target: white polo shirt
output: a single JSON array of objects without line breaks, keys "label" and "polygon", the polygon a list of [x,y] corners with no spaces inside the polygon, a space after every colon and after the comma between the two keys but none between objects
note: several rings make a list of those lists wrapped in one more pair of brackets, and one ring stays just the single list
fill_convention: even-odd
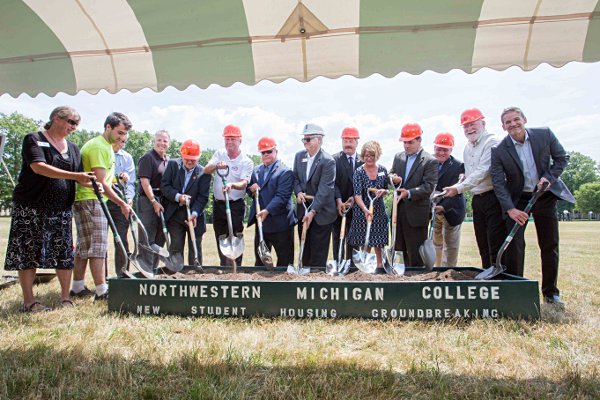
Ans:
[{"label": "white polo shirt", "polygon": [[[208,164],[216,164],[219,162],[225,162],[229,167],[229,175],[225,178],[228,183],[235,183],[246,180],[249,184],[254,167],[253,163],[249,157],[245,156],[243,151],[241,151],[239,156],[234,159],[230,159],[225,149],[219,149],[214,154]],[[213,188],[215,200],[225,200],[225,197],[222,191],[223,188],[222,181],[216,170]],[[232,189],[229,195],[231,201],[239,200],[244,198],[246,194],[246,190],[240,190]]]}]

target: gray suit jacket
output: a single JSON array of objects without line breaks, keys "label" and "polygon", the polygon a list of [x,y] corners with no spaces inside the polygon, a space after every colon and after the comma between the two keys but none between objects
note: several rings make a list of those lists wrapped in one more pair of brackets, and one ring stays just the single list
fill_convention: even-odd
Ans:
[{"label": "gray suit jacket", "polygon": [[[296,195],[300,192],[315,196],[312,207],[317,213],[314,219],[321,226],[333,223],[337,217],[337,213],[334,195],[334,188],[336,172],[335,162],[331,155],[320,149],[316,155],[307,180],[306,175],[308,152],[305,150],[296,153],[294,163],[294,192]],[[301,220],[304,215],[304,207],[301,205],[297,205],[297,211],[298,219]]]},{"label": "gray suit jacket", "polygon": [[[550,190],[557,198],[573,203],[575,199],[560,177],[568,162],[569,157],[556,137],[549,128],[526,128],[530,141],[532,152],[539,177],[545,177],[551,182]],[[508,134],[491,152],[491,174],[495,193],[500,203],[503,213],[515,207],[523,191],[524,181],[523,168],[513,142]]]},{"label": "gray suit jacket", "polygon": [[[409,225],[413,227],[420,227],[427,226],[429,222],[431,209],[430,196],[436,185],[438,177],[438,161],[431,155],[422,149],[416,159],[406,179],[403,179],[401,187],[407,189],[410,193],[410,199],[403,199],[399,206],[399,212],[406,213]],[[401,177],[405,177],[406,167],[406,152],[396,153],[390,173],[395,173]]]}]

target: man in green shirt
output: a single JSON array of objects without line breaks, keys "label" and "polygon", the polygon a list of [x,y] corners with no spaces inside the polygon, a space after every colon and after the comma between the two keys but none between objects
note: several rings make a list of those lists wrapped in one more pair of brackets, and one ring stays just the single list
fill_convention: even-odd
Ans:
[{"label": "man in green shirt", "polygon": [[[94,293],[85,287],[84,282],[86,268],[89,260],[90,267],[95,285],[95,300],[108,300],[108,286],[105,279],[104,262],[107,250],[107,221],[104,215],[99,201],[95,194],[93,189],[77,185],[75,200],[73,207],[77,232],[77,237],[72,288],[70,295],[76,297],[85,297],[90,296]],[[118,196],[114,191],[111,184],[114,177],[115,157],[112,144],[116,142],[125,142],[132,125],[128,117],[121,113],[113,112],[105,120],[103,134],[88,141],[81,149],[82,164],[86,172],[93,171],[104,190],[103,195],[119,206],[124,216],[128,218],[132,208]]]}]

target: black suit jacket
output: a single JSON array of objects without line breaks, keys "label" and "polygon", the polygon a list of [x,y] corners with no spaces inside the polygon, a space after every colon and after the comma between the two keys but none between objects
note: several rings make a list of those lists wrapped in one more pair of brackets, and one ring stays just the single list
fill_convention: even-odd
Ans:
[{"label": "black suit jacket", "polygon": [[204,168],[198,164],[195,168],[184,192],[182,190],[185,179],[185,168],[181,159],[181,158],[169,160],[161,181],[161,191],[165,199],[165,208],[164,215],[166,222],[170,219],[180,207],[179,202],[175,201],[175,196],[179,193],[191,196],[190,208],[190,212],[196,212],[198,216],[195,231],[196,235],[203,234],[206,230],[206,226],[204,210],[208,202],[211,178],[211,175],[204,174]]},{"label": "black suit jacket", "polygon": [[[336,172],[334,159],[321,148],[316,155],[310,171],[308,179],[306,179],[308,152],[305,150],[296,153],[294,164],[294,189],[295,195],[302,191],[306,194],[315,196],[311,208],[317,212],[314,220],[321,226],[333,223],[337,217],[337,210],[334,197],[334,188]],[[298,204],[297,211],[298,219],[302,219],[304,215],[304,207]]]},{"label": "black suit jacket", "polygon": [[[430,196],[436,186],[438,174],[438,160],[422,149],[421,149],[406,179],[403,178],[401,186],[410,192],[410,199],[403,199],[399,206],[399,212],[405,212],[410,226],[415,227],[420,227],[427,226],[429,222],[431,206],[430,201]],[[405,177],[407,159],[406,152],[396,153],[390,173],[395,173],[401,177]]]},{"label": "black suit jacket", "polygon": [[[460,174],[465,174],[464,163],[451,156],[442,166],[438,173],[438,179],[435,191],[442,191],[444,187],[452,186],[458,182]],[[452,226],[456,226],[462,223],[465,217],[466,211],[466,202],[463,194],[452,197],[443,198],[437,204],[444,207],[444,216],[447,222]]]},{"label": "black suit jacket", "polygon": [[363,160],[359,160],[358,154],[356,154],[356,160],[353,170],[348,160],[347,155],[342,151],[333,155],[335,161],[336,167],[335,190],[335,199],[341,199],[344,203],[349,197],[354,196],[353,179],[354,171],[363,164]]},{"label": "black suit jacket", "polygon": [[[539,177],[546,177],[550,182],[550,191],[558,198],[573,203],[575,199],[564,183],[559,177],[567,165],[569,157],[556,137],[549,128],[526,128],[530,141],[533,156]],[[523,167],[511,138],[508,134],[491,152],[491,173],[495,194],[499,201],[505,216],[507,211],[515,207],[523,191],[524,183]]]},{"label": "black suit jacket", "polygon": [[[278,159],[272,166],[259,191],[259,197],[261,209],[267,209],[269,213],[268,217],[263,222],[263,231],[266,233],[274,233],[287,231],[297,223],[291,197],[294,180],[293,172]],[[256,221],[256,199],[248,188],[247,193],[253,198],[248,221],[248,226],[253,225]],[[261,171],[262,164],[254,168],[248,187],[259,182],[259,171]]]}]

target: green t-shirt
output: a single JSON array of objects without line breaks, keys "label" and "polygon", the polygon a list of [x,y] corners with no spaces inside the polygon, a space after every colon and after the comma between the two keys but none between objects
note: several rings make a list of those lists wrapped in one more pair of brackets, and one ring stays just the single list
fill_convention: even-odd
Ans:
[{"label": "green t-shirt", "polygon": [[[90,172],[94,168],[102,168],[106,170],[107,181],[111,182],[114,174],[115,160],[114,152],[111,145],[100,135],[86,142],[81,149],[81,155],[83,167],[85,172]],[[91,200],[98,199],[92,188],[88,188],[77,184],[75,201]]]}]

